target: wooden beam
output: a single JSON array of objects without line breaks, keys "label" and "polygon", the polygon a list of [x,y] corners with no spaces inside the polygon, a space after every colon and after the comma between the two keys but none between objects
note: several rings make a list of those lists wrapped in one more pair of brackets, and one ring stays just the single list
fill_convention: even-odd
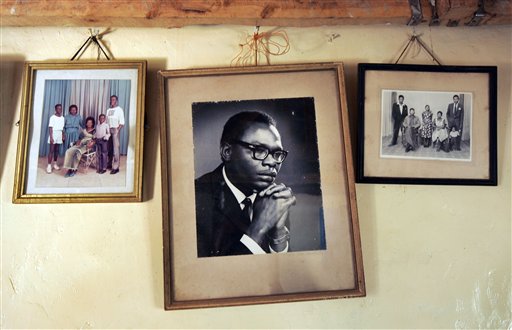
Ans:
[{"label": "wooden beam", "polygon": [[[145,0],[33,0],[29,1],[9,0],[2,0],[0,6],[0,25],[5,26],[75,26],[106,27],[179,27],[187,25],[214,24],[224,24],[274,26],[306,26],[383,23],[406,24],[411,14],[410,8],[407,0]],[[451,20],[466,21],[470,20],[477,8],[477,0],[437,0],[442,25]],[[486,9],[490,14],[484,24],[512,24],[512,12],[511,0],[486,0]],[[424,8],[425,22],[429,22],[430,10]],[[428,6],[428,0],[422,0],[423,7]]]},{"label": "wooden beam", "polygon": [[200,24],[231,24],[273,26],[309,26],[354,23],[405,23],[410,14],[408,3],[403,0],[255,0],[154,0],[143,1],[123,0],[93,0],[31,1],[3,0],[0,6],[0,13],[3,26],[111,26],[172,27]]}]

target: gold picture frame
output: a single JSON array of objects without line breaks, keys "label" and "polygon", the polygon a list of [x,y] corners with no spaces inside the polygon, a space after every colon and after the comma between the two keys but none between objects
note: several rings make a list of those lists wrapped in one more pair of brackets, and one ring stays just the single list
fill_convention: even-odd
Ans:
[{"label": "gold picture frame", "polygon": [[[161,105],[161,145],[165,310],[283,302],[365,296],[365,287],[355,188],[343,67],[342,63],[317,63],[258,67],[196,69],[160,71]],[[199,198],[194,180],[220,163],[219,140],[223,125],[230,116],[251,109],[265,112],[275,118],[283,139],[283,148],[288,149],[288,156],[277,177],[291,187],[297,199],[294,212],[290,211],[290,237],[288,253],[267,253],[263,255],[230,255],[205,258],[200,251],[199,224],[196,219]]]},{"label": "gold picture frame", "polygon": [[[146,61],[136,60],[109,61],[82,61],[78,62],[64,61],[25,62],[24,78],[13,196],[13,203],[78,203],[101,202],[140,202],[142,198],[142,170]],[[106,171],[104,162],[109,162],[114,159],[113,171]],[[100,121],[100,114],[105,115],[101,133],[96,134]],[[113,142],[120,147],[110,147]]]}]

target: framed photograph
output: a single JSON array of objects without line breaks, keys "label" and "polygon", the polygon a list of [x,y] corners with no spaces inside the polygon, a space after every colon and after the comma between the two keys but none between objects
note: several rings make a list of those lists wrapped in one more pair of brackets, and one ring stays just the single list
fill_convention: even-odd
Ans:
[{"label": "framed photograph", "polygon": [[497,68],[490,66],[448,66],[371,64],[363,63],[358,66],[359,90],[357,182],[366,183],[414,184],[464,185],[497,185]]},{"label": "framed photograph", "polygon": [[165,309],[194,308],[364,296],[365,290],[346,102],[343,67],[341,63],[312,64],[161,71],[161,127],[165,296]]},{"label": "framed photograph", "polygon": [[97,202],[137,202],[142,200],[143,117],[144,109],[146,61],[70,62],[25,62],[21,115],[19,128],[17,158],[13,199],[13,203],[74,203]]}]

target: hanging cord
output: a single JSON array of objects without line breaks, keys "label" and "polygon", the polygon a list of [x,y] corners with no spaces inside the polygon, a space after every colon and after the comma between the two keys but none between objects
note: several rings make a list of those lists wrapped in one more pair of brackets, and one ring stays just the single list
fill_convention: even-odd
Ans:
[{"label": "hanging cord", "polygon": [[410,38],[408,42],[402,51],[400,55],[396,61],[395,64],[399,64],[398,63],[402,57],[411,46],[416,43],[422,48],[425,50],[438,65],[443,66],[440,62],[435,56],[432,51],[430,51],[420,38],[420,35],[416,35],[415,32]]},{"label": "hanging cord", "polygon": [[85,41],[79,49],[73,56],[70,60],[73,61],[77,57],[77,61],[83,53],[89,46],[92,43],[96,44],[100,52],[98,52],[98,61],[101,54],[102,52],[104,56],[105,56],[107,60],[111,60],[103,48],[100,42],[100,38],[98,38],[99,33],[100,32],[96,30],[93,34],[93,32],[90,28],[89,30],[90,34],[89,38]]},{"label": "hanging cord", "polygon": [[266,32],[259,33],[260,26],[256,26],[253,35],[248,35],[244,43],[239,44],[240,48],[239,53],[235,56],[231,62],[231,66],[243,66],[252,65],[259,66],[259,58],[262,54],[266,59],[267,65],[270,64],[270,55],[277,56],[286,54],[290,49],[289,39],[287,33],[283,30],[273,30]]}]

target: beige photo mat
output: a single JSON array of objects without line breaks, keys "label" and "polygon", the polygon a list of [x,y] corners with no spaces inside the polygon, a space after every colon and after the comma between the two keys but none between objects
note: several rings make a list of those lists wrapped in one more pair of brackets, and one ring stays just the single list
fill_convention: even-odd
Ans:
[{"label": "beige photo mat", "polygon": [[[195,76],[170,77],[166,79],[166,123],[168,135],[167,147],[169,187],[168,202],[170,212],[167,216],[169,221],[172,282],[171,287],[172,300],[176,302],[186,301],[274,295],[356,289],[357,285],[354,244],[352,233],[352,213],[346,164],[342,123],[341,104],[338,78],[335,70],[319,70],[317,71],[244,73]],[[295,97],[313,97],[315,106],[325,229],[326,250],[260,255],[197,258],[194,198],[194,165],[192,118],[192,102],[291,98]]]},{"label": "beige photo mat", "polygon": [[[364,128],[364,174],[368,177],[427,178],[458,179],[489,179],[489,117],[489,76],[485,73],[422,72],[366,70],[365,75]],[[471,161],[450,161],[435,159],[423,159],[385,158],[381,157],[382,95],[382,90],[396,90],[444,92],[451,92],[455,94],[461,91],[472,94],[471,125],[471,142],[472,154]]]}]

